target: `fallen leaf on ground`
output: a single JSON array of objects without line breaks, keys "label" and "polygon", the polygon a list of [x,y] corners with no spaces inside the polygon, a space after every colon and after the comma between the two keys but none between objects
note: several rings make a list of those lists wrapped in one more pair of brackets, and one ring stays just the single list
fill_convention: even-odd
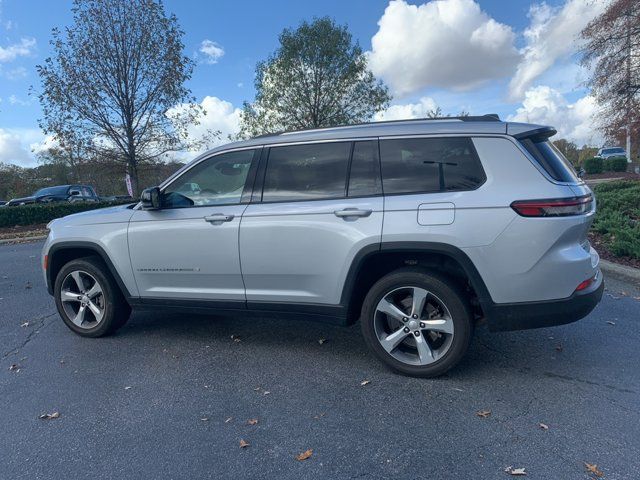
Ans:
[{"label": "fallen leaf on ground", "polygon": [[460,392],[464,392],[464,390],[459,388],[454,387],[453,390]]},{"label": "fallen leaf on ground", "polygon": [[266,391],[266,389],[263,393],[263,395],[268,395],[272,392],[269,391]]},{"label": "fallen leaf on ground", "polygon": [[563,347],[562,344],[558,344],[555,348],[556,351],[561,352],[563,351]]},{"label": "fallen leaf on ground", "polygon": [[258,424],[258,419],[249,419],[247,422],[248,425],[254,425]]},{"label": "fallen leaf on ground", "polygon": [[640,301],[640,296],[638,297],[634,297],[633,296],[634,300],[636,300]]},{"label": "fallen leaf on ground", "polygon": [[25,289],[32,289],[32,284],[29,282],[27,282],[25,286]]},{"label": "fallen leaf on ground", "polygon": [[242,439],[241,439],[239,444],[240,448],[245,448],[249,446],[250,444],[244,440]]},{"label": "fallen leaf on ground", "polygon": [[364,380],[359,384],[362,386],[364,386],[370,383],[370,380]]},{"label": "fallen leaf on ground", "polygon": [[225,423],[229,423],[233,418],[234,417],[229,417],[223,422]]},{"label": "fallen leaf on ground", "polygon": [[549,429],[549,426],[543,423],[540,423],[538,424],[541,429],[545,430],[545,431]]},{"label": "fallen leaf on ground", "polygon": [[606,323],[610,325],[615,325],[615,322],[611,321],[607,321]]},{"label": "fallen leaf on ground", "polygon": [[45,420],[56,419],[60,417],[59,411],[58,413],[57,411],[52,413],[51,414],[47,413],[40,415],[39,418]]},{"label": "fallen leaf on ground", "polygon": [[506,467],[504,471],[509,474],[515,476],[525,476],[527,475],[524,467],[516,468],[509,466],[510,467]]},{"label": "fallen leaf on ground", "polygon": [[313,453],[313,449],[309,449],[295,456],[296,460],[301,461],[303,461],[311,457]]},{"label": "fallen leaf on ground", "polygon": [[233,341],[238,343],[242,341],[241,340],[240,336],[236,335],[231,335],[231,337],[230,337]]},{"label": "fallen leaf on ground", "polygon": [[623,291],[621,291],[620,294],[624,296],[628,296],[627,292]]},{"label": "fallen leaf on ground", "polygon": [[590,464],[586,462],[584,464],[588,472],[593,474],[597,477],[603,477],[604,473],[600,470],[598,469],[596,464]]},{"label": "fallen leaf on ground", "polygon": [[25,322],[20,325],[22,327],[27,327],[29,326],[29,322]]},{"label": "fallen leaf on ground", "polygon": [[19,365],[15,364],[11,364],[9,368],[9,371],[14,371],[19,372],[20,368]]},{"label": "fallen leaf on ground", "polygon": [[489,410],[481,410],[476,412],[476,415],[482,418],[486,418],[490,416],[491,415],[491,411]]},{"label": "fallen leaf on ground", "polygon": [[132,388],[131,386],[126,386],[125,385],[124,390],[128,390]]},{"label": "fallen leaf on ground", "polygon": [[210,419],[207,417],[203,417],[202,416],[201,421],[207,421]]},{"label": "fallen leaf on ground", "polygon": [[327,340],[324,338],[320,338],[318,341],[318,342],[320,345],[324,344]]},{"label": "fallen leaf on ground", "polygon": [[323,413],[318,414],[320,415],[316,415],[312,418],[316,419],[319,419],[325,416],[325,415],[324,411]]}]

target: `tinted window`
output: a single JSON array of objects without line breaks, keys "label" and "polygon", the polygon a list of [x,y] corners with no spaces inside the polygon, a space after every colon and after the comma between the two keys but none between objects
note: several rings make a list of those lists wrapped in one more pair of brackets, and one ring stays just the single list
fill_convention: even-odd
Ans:
[{"label": "tinted window", "polygon": [[264,182],[263,201],[283,201],[325,199],[344,197],[345,193],[347,172],[351,143],[319,143],[315,144],[297,145],[270,148]]},{"label": "tinted window", "polygon": [[378,156],[378,146],[376,141],[364,141],[354,143],[349,180],[348,195],[352,197],[359,196],[375,195],[381,193],[380,163]]},{"label": "tinted window", "polygon": [[485,181],[485,175],[470,138],[449,137],[451,138],[416,138],[385,140],[381,141],[380,146],[382,161],[383,188],[385,194],[429,192],[465,190],[475,189]]},{"label": "tinted window", "polygon": [[66,186],[59,186],[57,187],[49,187],[38,190],[34,195],[35,196],[48,195],[66,195],[70,187]]},{"label": "tinted window", "polygon": [[231,152],[215,156],[200,163],[183,174],[168,185],[164,191],[163,203],[165,207],[181,207],[232,204],[239,204],[254,154],[254,150],[242,150],[244,151]]},{"label": "tinted window", "polygon": [[538,163],[554,180],[564,182],[577,182],[578,178],[573,167],[560,151],[550,142],[546,139],[541,141],[535,141],[529,138],[526,138],[520,141],[525,148]]}]

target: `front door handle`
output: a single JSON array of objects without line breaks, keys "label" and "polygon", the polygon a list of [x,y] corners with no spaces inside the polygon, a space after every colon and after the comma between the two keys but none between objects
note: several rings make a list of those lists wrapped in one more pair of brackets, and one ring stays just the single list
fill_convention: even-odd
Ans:
[{"label": "front door handle", "polygon": [[359,217],[367,217],[371,215],[372,211],[373,210],[367,209],[349,208],[345,208],[345,209],[333,211],[335,215],[340,218]]},{"label": "front door handle", "polygon": [[210,223],[214,225],[219,225],[225,222],[228,222],[234,219],[234,215],[218,214],[213,214],[211,215],[203,217],[205,221]]}]

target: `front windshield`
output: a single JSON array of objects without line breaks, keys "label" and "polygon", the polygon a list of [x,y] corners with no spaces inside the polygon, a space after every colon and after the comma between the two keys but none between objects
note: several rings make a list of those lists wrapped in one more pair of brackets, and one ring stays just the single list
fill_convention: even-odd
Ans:
[{"label": "front windshield", "polygon": [[49,187],[43,188],[37,191],[34,195],[35,196],[54,195],[64,195],[67,193],[68,187],[66,186],[57,186],[55,187]]}]

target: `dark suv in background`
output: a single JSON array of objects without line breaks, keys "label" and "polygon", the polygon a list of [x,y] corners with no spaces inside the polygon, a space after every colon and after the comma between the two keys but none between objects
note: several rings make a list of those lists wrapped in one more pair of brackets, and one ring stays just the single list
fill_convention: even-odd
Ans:
[{"label": "dark suv in background", "polygon": [[6,206],[15,206],[38,203],[63,202],[67,201],[72,202],[85,201],[96,202],[101,201],[92,186],[84,185],[62,185],[43,188],[35,192],[32,196],[13,199],[7,202]]}]

